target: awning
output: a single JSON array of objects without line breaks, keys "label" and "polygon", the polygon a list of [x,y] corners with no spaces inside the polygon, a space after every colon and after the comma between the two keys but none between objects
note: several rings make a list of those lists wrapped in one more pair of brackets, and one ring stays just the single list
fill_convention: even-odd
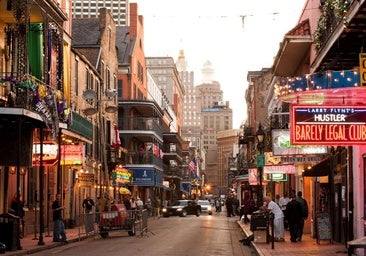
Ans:
[{"label": "awning", "polygon": [[330,172],[330,158],[328,157],[310,168],[305,170],[302,175],[308,177],[313,177],[328,176]]}]

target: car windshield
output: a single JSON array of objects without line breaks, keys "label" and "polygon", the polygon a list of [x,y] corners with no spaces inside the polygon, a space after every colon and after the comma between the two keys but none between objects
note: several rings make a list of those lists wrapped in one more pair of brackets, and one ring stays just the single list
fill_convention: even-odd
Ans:
[{"label": "car windshield", "polygon": [[173,206],[186,206],[188,201],[176,201],[171,204]]},{"label": "car windshield", "polygon": [[198,204],[201,205],[209,205],[211,204],[207,201],[198,201]]}]

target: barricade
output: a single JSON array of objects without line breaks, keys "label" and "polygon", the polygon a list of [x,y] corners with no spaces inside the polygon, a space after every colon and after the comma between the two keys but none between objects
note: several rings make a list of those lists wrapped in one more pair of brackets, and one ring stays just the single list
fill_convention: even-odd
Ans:
[{"label": "barricade", "polygon": [[103,238],[107,238],[110,232],[121,231],[127,232],[129,236],[133,236],[138,234],[141,237],[148,232],[148,212],[146,209],[140,210],[125,210],[125,208],[117,204],[111,207],[111,211],[107,211],[91,213],[80,214],[78,221],[79,231],[79,238],[87,236],[92,236],[98,234]]},{"label": "barricade", "polygon": [[141,238],[144,234],[147,234],[148,230],[148,214],[149,214],[147,210],[145,209],[141,210],[137,210],[137,219],[135,220],[136,226],[137,224],[137,229],[140,233]]}]

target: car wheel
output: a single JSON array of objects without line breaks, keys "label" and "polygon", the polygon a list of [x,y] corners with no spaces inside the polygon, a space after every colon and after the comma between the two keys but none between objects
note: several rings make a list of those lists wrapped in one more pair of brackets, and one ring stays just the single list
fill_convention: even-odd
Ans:
[{"label": "car wheel", "polygon": [[187,211],[183,211],[180,216],[181,217],[186,217],[187,215]]},{"label": "car wheel", "polygon": [[200,216],[201,212],[200,210],[197,210],[196,215],[198,218]]}]

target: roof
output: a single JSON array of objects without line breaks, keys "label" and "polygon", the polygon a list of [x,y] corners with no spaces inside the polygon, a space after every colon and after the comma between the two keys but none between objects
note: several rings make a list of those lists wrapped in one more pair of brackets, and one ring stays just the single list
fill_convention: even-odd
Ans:
[{"label": "roof", "polygon": [[99,46],[100,44],[100,37],[101,33],[99,25],[99,20],[96,18],[87,18],[85,19],[73,19],[72,26],[72,42],[74,47],[78,47],[79,45],[86,46]]},{"label": "roof", "polygon": [[279,76],[294,76],[300,64],[304,59],[306,55],[309,51],[312,41],[310,30],[310,26],[308,18],[300,23],[286,34],[281,44],[275,59],[272,69],[274,75]]},{"label": "roof", "polygon": [[133,48],[135,42],[135,38],[131,39],[130,38],[129,34],[130,28],[125,26],[117,26],[116,29],[116,43],[118,59],[120,65],[123,64],[130,64],[130,60],[129,59],[132,54]]},{"label": "roof", "polygon": [[100,43],[100,39],[101,33],[99,25],[99,19],[95,18],[86,18],[84,19],[74,19],[73,22],[72,43],[72,47],[78,49],[79,52],[86,56],[89,61],[96,67],[101,46]]}]

